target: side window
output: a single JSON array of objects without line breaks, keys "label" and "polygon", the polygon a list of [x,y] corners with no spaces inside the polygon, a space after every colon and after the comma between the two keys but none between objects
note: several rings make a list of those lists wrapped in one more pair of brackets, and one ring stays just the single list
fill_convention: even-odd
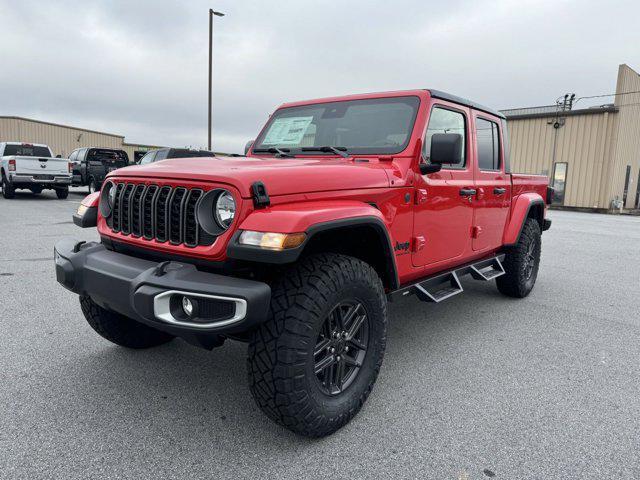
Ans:
[{"label": "side window", "polygon": [[145,164],[152,163],[154,160],[155,154],[156,152],[154,151],[150,151],[152,152],[148,152],[140,161],[140,165]]},{"label": "side window", "polygon": [[500,170],[500,152],[499,129],[496,123],[480,118],[476,118],[476,131],[478,159],[478,165],[481,170]]},{"label": "side window", "polygon": [[168,158],[169,150],[167,149],[162,149],[164,150],[159,150],[156,152],[155,161],[159,161]]},{"label": "side window", "polygon": [[434,107],[431,112],[423,147],[423,158],[426,163],[429,163],[432,136],[437,133],[453,133],[462,135],[462,145],[460,162],[455,167],[448,165],[444,167],[449,168],[461,168],[465,167],[466,137],[465,117],[462,113],[440,107]]}]

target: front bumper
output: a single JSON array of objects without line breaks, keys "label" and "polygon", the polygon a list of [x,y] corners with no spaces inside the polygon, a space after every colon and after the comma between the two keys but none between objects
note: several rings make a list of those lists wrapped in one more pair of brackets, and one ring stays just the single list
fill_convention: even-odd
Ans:
[{"label": "front bumper", "polygon": [[[89,296],[98,305],[184,339],[193,344],[207,348],[219,345],[221,337],[239,335],[254,328],[265,320],[269,309],[271,290],[266,283],[199,271],[193,264],[177,262],[155,262],[107,250],[104,245],[94,242],[85,243],[67,238],[57,243],[54,250],[57,281],[76,294]],[[177,314],[173,305],[172,295],[178,298],[186,296],[224,306],[228,316],[210,321],[190,321]]]},{"label": "front bumper", "polygon": [[27,184],[61,186],[69,186],[71,183],[71,175],[39,174],[29,175],[25,174],[14,174],[9,176],[12,184],[17,185]]}]

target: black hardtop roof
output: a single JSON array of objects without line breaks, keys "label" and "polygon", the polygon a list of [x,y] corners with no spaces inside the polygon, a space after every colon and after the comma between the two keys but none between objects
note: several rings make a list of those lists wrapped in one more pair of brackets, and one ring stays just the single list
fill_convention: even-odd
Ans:
[{"label": "black hardtop roof", "polygon": [[500,112],[464,98],[460,97],[441,91],[432,89],[428,89],[432,97],[448,101],[469,107],[478,110],[482,111],[503,119],[506,119],[505,115]]}]

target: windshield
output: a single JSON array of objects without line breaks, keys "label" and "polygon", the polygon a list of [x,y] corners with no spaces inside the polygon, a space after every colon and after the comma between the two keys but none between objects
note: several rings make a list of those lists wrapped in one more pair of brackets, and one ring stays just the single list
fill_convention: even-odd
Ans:
[{"label": "windshield", "polygon": [[335,102],[284,108],[275,112],[270,119],[268,124],[253,146],[254,151],[278,148],[293,154],[310,153],[317,147],[319,152],[336,154],[325,147],[329,146],[345,149],[350,154],[395,154],[404,150],[408,144],[419,104],[419,97],[410,96],[404,97],[381,98]]},{"label": "windshield", "polygon": [[48,147],[41,146],[25,145],[9,144],[5,145],[4,156],[17,156],[40,157],[51,157],[51,153]]}]

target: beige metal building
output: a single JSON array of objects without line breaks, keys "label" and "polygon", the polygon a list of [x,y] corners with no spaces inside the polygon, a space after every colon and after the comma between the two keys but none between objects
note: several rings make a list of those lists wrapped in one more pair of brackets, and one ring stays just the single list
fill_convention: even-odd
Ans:
[{"label": "beige metal building", "polygon": [[124,136],[69,126],[26,118],[11,116],[0,116],[0,141],[13,141],[29,143],[38,143],[47,144],[55,155],[66,157],[75,149],[83,147],[101,147],[122,149],[127,152],[130,162],[134,162],[150,149],[161,148],[160,146],[127,143]]},{"label": "beige metal building", "polygon": [[640,208],[640,75],[625,64],[619,66],[615,100],[613,104],[583,109],[566,109],[558,105],[518,109],[502,110],[508,120],[510,139],[512,169],[517,172],[549,175],[557,193],[556,204],[568,207],[584,208],[605,211]]}]

